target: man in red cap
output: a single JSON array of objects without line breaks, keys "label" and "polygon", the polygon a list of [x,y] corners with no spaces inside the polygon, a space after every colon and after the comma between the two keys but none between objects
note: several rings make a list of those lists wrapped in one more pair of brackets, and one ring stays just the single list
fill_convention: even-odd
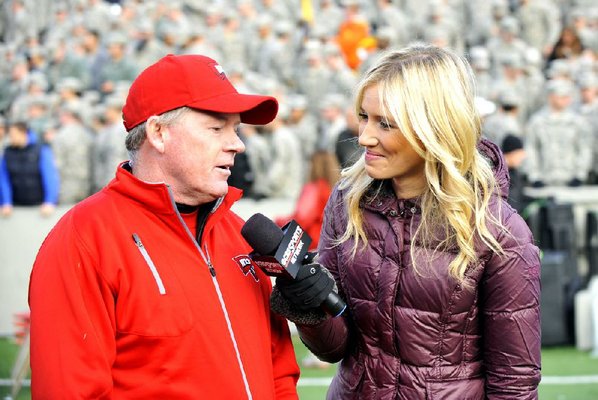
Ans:
[{"label": "man in red cap", "polygon": [[297,399],[296,384],[299,374],[287,324],[269,310],[270,279],[247,262],[250,248],[239,233],[244,221],[229,209],[242,193],[226,184],[236,154],[245,151],[237,133],[240,123],[264,125],[274,120],[279,106],[273,97],[239,94],[216,61],[199,55],[168,55],[142,72],[132,84],[123,111],[130,160],[118,166],[115,178],[102,190],[76,205],[61,219],[42,245],[33,268],[30,281],[32,398],[223,399]]}]

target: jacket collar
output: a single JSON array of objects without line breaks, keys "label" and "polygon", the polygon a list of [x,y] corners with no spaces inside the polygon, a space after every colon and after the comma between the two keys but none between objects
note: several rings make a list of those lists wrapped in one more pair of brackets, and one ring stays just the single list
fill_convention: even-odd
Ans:
[{"label": "jacket collar", "polygon": [[[138,203],[143,207],[156,214],[171,215],[177,214],[176,207],[170,187],[164,183],[151,183],[140,180],[131,173],[130,167],[128,162],[123,162],[117,169],[116,176],[104,190],[111,190]],[[216,201],[210,214],[214,214],[218,211],[230,209],[235,202],[242,197],[242,190],[229,186],[227,194]]]},{"label": "jacket collar", "polygon": [[375,180],[361,200],[361,204],[363,208],[379,212],[383,214],[399,215],[403,217],[409,214],[412,215],[421,213],[420,204],[421,197],[417,197],[408,199],[397,199],[390,180]]}]

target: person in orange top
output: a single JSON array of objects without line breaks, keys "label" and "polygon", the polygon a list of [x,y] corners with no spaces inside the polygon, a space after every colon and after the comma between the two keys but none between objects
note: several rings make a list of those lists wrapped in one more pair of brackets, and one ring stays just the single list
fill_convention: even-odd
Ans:
[{"label": "person in orange top", "polygon": [[333,187],[340,177],[340,166],[334,154],[324,150],[318,150],[311,156],[310,170],[310,174],[307,182],[302,188],[296,204],[295,211],[289,216],[276,217],[275,222],[282,227],[291,220],[294,220],[305,230],[312,240],[309,250],[316,251],[319,241],[320,231],[323,220],[323,212],[329,196]]},{"label": "person in orange top", "polygon": [[352,0],[345,0],[343,3],[346,15],[344,20],[339,27],[338,33],[336,39],[348,66],[356,71],[365,57],[362,53],[364,48],[371,48],[373,39],[370,34],[370,27],[366,18],[360,13],[360,9],[358,1]]}]

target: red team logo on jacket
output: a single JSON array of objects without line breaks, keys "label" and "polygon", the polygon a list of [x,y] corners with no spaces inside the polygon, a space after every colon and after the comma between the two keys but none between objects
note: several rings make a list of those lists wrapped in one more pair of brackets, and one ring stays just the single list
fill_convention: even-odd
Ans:
[{"label": "red team logo on jacket", "polygon": [[239,266],[244,275],[246,276],[249,274],[251,274],[256,282],[259,282],[259,278],[258,278],[255,270],[255,266],[252,261],[250,257],[246,255],[239,255],[232,258]]}]

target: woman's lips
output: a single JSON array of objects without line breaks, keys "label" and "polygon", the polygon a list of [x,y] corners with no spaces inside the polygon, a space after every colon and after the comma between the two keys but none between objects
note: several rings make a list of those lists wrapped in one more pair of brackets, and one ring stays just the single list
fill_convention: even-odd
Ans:
[{"label": "woman's lips", "polygon": [[368,151],[366,151],[365,156],[366,163],[368,161],[375,161],[384,158],[381,154],[376,153]]}]

